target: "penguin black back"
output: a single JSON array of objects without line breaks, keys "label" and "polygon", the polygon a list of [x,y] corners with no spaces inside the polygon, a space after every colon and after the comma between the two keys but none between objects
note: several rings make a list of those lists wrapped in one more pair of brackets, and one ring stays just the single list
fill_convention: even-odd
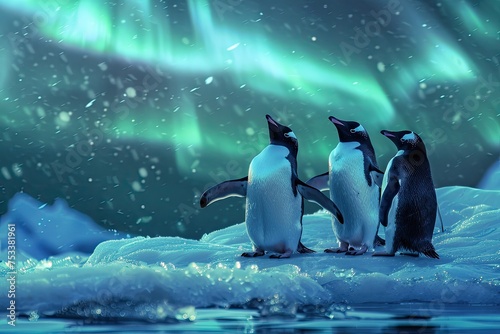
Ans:
[{"label": "penguin black back", "polygon": [[431,243],[437,212],[437,201],[429,164],[424,143],[418,135],[410,131],[393,132],[384,130],[380,132],[395,144],[399,151],[391,161],[389,168],[385,173],[389,173],[387,187],[384,191],[380,210],[381,222],[387,226],[387,215],[393,198],[385,198],[386,194],[397,193],[397,203],[395,221],[396,227],[392,249],[395,251],[401,248],[422,253],[430,257],[439,258]]}]

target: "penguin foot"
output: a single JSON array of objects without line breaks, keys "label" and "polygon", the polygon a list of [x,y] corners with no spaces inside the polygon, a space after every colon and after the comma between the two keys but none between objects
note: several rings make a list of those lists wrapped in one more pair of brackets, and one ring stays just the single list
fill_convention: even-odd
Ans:
[{"label": "penguin foot", "polygon": [[270,255],[270,258],[274,258],[278,259],[283,258],[289,258],[291,256],[292,252],[293,251],[286,251],[285,253],[281,254],[274,254]]},{"label": "penguin foot", "polygon": [[329,248],[324,250],[325,253],[346,253],[348,250],[349,249],[339,248]]},{"label": "penguin foot", "polygon": [[375,252],[371,255],[374,256],[379,256],[394,257],[395,255],[394,253],[392,254],[385,251],[378,251],[380,252]]},{"label": "penguin foot", "polygon": [[353,255],[355,256],[365,254],[368,248],[366,245],[362,245],[362,247],[358,250],[357,250],[352,247],[350,247],[348,251],[344,254],[349,255]]},{"label": "penguin foot", "polygon": [[255,252],[245,252],[240,255],[243,257],[256,257],[263,256],[264,254],[263,250],[261,253],[261,251],[257,251]]},{"label": "penguin foot", "polygon": [[340,241],[340,247],[336,248],[329,248],[324,250],[324,252],[329,253],[344,253],[348,251],[349,245],[348,243]]}]

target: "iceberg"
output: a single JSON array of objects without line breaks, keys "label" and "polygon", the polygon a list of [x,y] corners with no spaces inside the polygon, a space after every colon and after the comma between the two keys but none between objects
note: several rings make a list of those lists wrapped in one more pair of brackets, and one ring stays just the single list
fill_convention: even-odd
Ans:
[{"label": "iceberg", "polygon": [[[66,254],[70,252],[77,254],[86,255],[90,254],[100,242],[111,239],[125,238],[129,235],[115,231],[109,231],[102,228],[86,215],[69,207],[65,200],[57,198],[52,206],[41,202],[24,193],[18,193],[8,202],[8,212],[0,218],[0,236],[6,236],[9,223],[15,225],[17,260],[32,258],[39,260],[60,254]],[[7,244],[4,239],[0,244],[0,250],[5,253]]]},{"label": "iceberg", "polygon": [[492,190],[500,190],[500,159],[496,162],[488,169],[483,177],[479,183],[477,187],[481,189]]},{"label": "iceberg", "polygon": [[[455,186],[436,189],[445,229],[444,233],[436,229],[433,242],[440,256],[439,260],[422,257],[417,258],[400,255],[390,258],[375,258],[368,253],[357,257],[323,253],[323,249],[330,247],[335,243],[329,215],[325,210],[303,217],[304,230],[302,239],[305,245],[317,251],[313,254],[293,254],[290,259],[244,258],[239,254],[252,248],[243,222],[205,235],[199,241],[174,237],[137,237],[100,242],[90,255],[63,253],[39,260],[35,256],[16,262],[16,312],[28,315],[133,320],[160,321],[196,319],[196,310],[208,308],[244,308],[255,309],[262,315],[292,315],[302,312],[329,313],[335,305],[367,305],[371,303],[424,303],[434,310],[453,304],[477,304],[500,305],[500,191]],[[13,270],[2,261],[0,268],[2,276],[8,276]],[[82,229],[82,221],[68,220],[78,232]],[[0,281],[0,291],[8,291],[8,281],[4,279]],[[49,233],[30,235],[31,241],[42,236],[47,240]],[[1,294],[0,301],[1,305],[8,305],[7,294]],[[66,234],[60,241],[74,234],[75,229],[68,228]],[[17,244],[21,246],[24,240],[18,239]],[[2,260],[7,256],[2,250]]]}]

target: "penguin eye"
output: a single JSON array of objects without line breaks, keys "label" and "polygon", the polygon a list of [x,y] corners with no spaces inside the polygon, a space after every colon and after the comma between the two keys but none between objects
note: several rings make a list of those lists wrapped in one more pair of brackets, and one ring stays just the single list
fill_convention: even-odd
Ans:
[{"label": "penguin eye", "polygon": [[358,125],[356,128],[350,129],[350,132],[354,134],[355,133],[364,133],[366,132],[363,126],[362,125]]},{"label": "penguin eye", "polygon": [[402,143],[403,142],[415,142],[418,140],[413,132],[409,132],[411,133],[406,134],[400,139]]}]

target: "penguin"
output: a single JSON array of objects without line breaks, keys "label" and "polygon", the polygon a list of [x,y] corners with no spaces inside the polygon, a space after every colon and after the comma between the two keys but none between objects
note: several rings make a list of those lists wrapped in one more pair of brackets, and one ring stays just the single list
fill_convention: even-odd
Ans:
[{"label": "penguin", "polygon": [[435,190],[431,174],[430,166],[423,140],[414,132],[405,130],[396,132],[384,130],[380,133],[388,138],[396,145],[398,152],[389,162],[383,179],[382,194],[379,213],[379,223],[385,227],[385,236],[386,240],[385,251],[373,253],[374,256],[393,256],[397,250],[406,250],[417,256],[423,254],[428,257],[440,259],[431,241],[436,220],[437,202]]},{"label": "penguin", "polygon": [[317,189],[307,185],[297,177],[297,165],[298,141],[295,134],[289,127],[281,125],[270,116],[266,114],[270,140],[270,144],[254,157],[250,164],[248,176],[235,180],[225,181],[205,191],[200,198],[200,206],[203,208],[216,201],[231,196],[246,196],[246,210],[245,217],[247,233],[253,246],[253,252],[246,252],[241,255],[247,257],[263,256],[267,252],[272,253],[270,258],[288,258],[293,252],[304,253],[310,253],[315,252],[303,245],[301,241],[302,229],[302,218],[304,209],[303,198],[318,204],[330,212],[343,223],[343,218],[341,212],[331,200]]},{"label": "penguin", "polygon": [[[378,166],[373,146],[367,131],[360,123],[352,121],[346,121],[330,116],[329,120],[335,125],[339,136],[339,143],[329,155],[329,172],[314,177],[305,183],[322,190],[330,189],[330,197],[338,206],[344,216],[345,224],[340,224],[336,219],[332,219],[332,227],[339,244],[339,248],[329,248],[324,251],[328,253],[345,253],[349,255],[361,255],[373,247],[376,237],[380,191],[383,175]],[[381,238],[376,240],[383,243]]]}]

